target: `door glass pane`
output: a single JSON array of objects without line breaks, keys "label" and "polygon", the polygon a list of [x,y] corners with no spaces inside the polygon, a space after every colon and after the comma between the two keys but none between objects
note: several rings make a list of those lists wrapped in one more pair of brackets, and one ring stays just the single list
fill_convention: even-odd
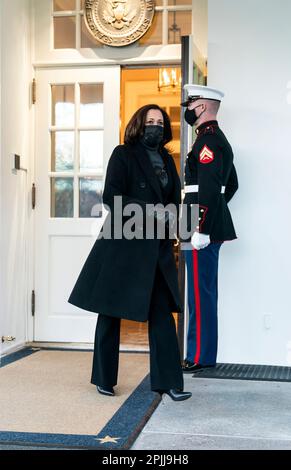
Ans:
[{"label": "door glass pane", "polygon": [[81,101],[80,106],[80,126],[90,126],[103,127],[104,122],[103,117],[103,113],[104,109],[103,104],[103,84],[80,84],[80,97]]},{"label": "door glass pane", "polygon": [[81,48],[92,48],[103,47],[103,44],[101,43],[91,35],[85,23],[84,17],[82,14],[81,21]]},{"label": "door glass pane", "polygon": [[79,217],[102,217],[102,181],[89,177],[79,178],[79,192],[80,190],[79,199]]},{"label": "door glass pane", "polygon": [[65,16],[63,17],[54,17],[54,49],[67,48],[76,48],[76,20],[75,16]]},{"label": "door glass pane", "polygon": [[83,172],[94,171],[99,170],[103,170],[103,131],[80,131],[80,171]]},{"label": "door glass pane", "polygon": [[54,11],[71,11],[76,9],[76,0],[54,0],[53,3],[54,7]]},{"label": "door glass pane", "polygon": [[168,44],[177,44],[181,43],[181,36],[187,35],[191,35],[191,27],[192,19],[191,10],[187,11],[181,11],[169,12],[168,17]]},{"label": "door glass pane", "polygon": [[66,178],[52,177],[51,180],[51,217],[73,217],[73,188],[74,178]]},{"label": "door glass pane", "polygon": [[74,167],[74,132],[52,132],[51,159],[51,171],[73,171]]},{"label": "door glass pane", "polygon": [[147,45],[162,44],[162,12],[155,12],[155,13],[152,24],[148,31],[141,38],[138,42],[141,45]]},{"label": "door glass pane", "polygon": [[52,126],[74,126],[74,122],[75,118],[74,115],[75,111],[74,102],[74,85],[51,85],[52,101]]}]

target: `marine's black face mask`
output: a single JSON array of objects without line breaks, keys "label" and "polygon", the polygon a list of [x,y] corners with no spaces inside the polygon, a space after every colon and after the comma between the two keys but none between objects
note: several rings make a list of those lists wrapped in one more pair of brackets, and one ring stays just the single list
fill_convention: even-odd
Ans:
[{"label": "marine's black face mask", "polygon": [[191,126],[193,126],[197,121],[203,113],[204,111],[198,116],[197,115],[195,110],[201,105],[198,106],[190,110],[188,108],[185,110],[184,117],[186,122]]},{"label": "marine's black face mask", "polygon": [[144,129],[144,134],[142,138],[142,142],[146,145],[150,147],[155,148],[162,142],[164,133],[164,129],[162,126],[158,125],[146,125]]}]

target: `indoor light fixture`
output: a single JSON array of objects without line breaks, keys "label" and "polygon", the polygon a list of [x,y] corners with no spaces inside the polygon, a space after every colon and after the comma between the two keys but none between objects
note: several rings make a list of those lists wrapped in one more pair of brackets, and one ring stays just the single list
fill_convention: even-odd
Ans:
[{"label": "indoor light fixture", "polygon": [[181,70],[178,68],[171,68],[167,67],[169,68],[163,68],[159,69],[159,73],[158,88],[159,91],[171,92],[171,91],[175,92],[181,89]]}]

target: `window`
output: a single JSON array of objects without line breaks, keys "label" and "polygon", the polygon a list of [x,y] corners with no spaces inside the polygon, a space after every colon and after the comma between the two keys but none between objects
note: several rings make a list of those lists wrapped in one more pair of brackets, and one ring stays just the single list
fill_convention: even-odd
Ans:
[{"label": "window", "polygon": [[104,172],[103,151],[104,118],[103,99],[103,83],[77,83],[73,84],[51,85],[51,124],[50,128],[51,142],[50,186],[51,190],[51,217],[100,217],[102,213],[102,180]]},{"label": "window", "polygon": [[82,48],[91,48],[102,47],[103,45],[93,38],[87,29],[85,23],[83,9],[85,4],[85,0],[53,0],[53,11],[54,33],[54,49],[67,48],[79,49]]},{"label": "window", "polygon": [[[151,27],[143,37],[137,42],[141,46],[156,45],[179,44],[181,41],[181,36],[191,34],[192,26],[192,0],[155,0],[155,15]],[[85,0],[52,0],[52,11],[54,27],[54,49],[67,48],[79,49],[84,48],[95,48],[104,46],[94,38],[87,29],[84,19],[84,10]]]},{"label": "window", "polygon": [[191,34],[192,30],[192,0],[156,0],[155,15],[151,28],[147,32],[139,41],[139,44],[144,46],[151,45],[181,44],[181,36]]}]

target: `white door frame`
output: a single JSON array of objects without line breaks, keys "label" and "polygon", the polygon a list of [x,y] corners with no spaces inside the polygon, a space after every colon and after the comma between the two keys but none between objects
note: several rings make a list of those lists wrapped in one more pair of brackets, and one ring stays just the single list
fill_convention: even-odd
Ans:
[{"label": "white door frame", "polygon": [[[35,232],[35,215],[32,210],[30,224],[29,250],[30,254],[29,261],[29,277],[27,299],[28,306],[27,310],[28,314],[27,325],[27,341],[31,343],[34,342],[35,335],[34,326],[34,318],[31,313],[31,294],[35,287],[35,272],[34,268],[36,260],[35,245],[35,240],[34,236]],[[102,66],[99,61],[94,61],[94,63],[85,63],[76,65],[76,63],[72,64],[60,64],[55,63],[47,64],[39,64],[34,67],[36,77],[38,71],[45,69],[46,70],[56,70],[60,68],[67,70],[88,68],[94,67],[94,68]],[[32,136],[31,138],[34,143],[31,159],[31,186],[35,179],[35,161],[36,157],[35,132],[35,123],[36,117],[34,111],[33,116],[34,124],[32,127]],[[143,65],[148,68],[149,64],[146,62],[137,64],[130,60],[126,60],[122,65],[140,66]],[[179,58],[171,59],[167,58],[163,65],[172,65],[174,61],[176,66],[182,60]],[[162,63],[159,61],[151,60],[151,65],[158,67]],[[120,65],[120,61],[112,61],[112,65]],[[36,192],[36,201],[37,199],[37,190]],[[36,84],[36,91],[37,89],[37,82]],[[37,90],[36,95],[37,97]]]}]

